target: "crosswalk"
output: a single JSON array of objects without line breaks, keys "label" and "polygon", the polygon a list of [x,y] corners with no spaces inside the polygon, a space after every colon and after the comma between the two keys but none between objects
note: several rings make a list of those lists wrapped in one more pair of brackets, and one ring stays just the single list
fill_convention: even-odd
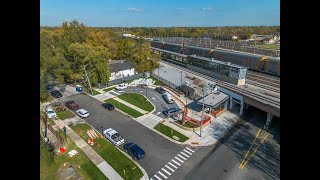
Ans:
[{"label": "crosswalk", "polygon": [[163,118],[160,117],[156,115],[152,114],[151,113],[148,117],[158,122],[160,122]]},{"label": "crosswalk", "polygon": [[187,147],[184,149],[170,161],[163,167],[152,177],[151,176],[150,180],[161,180],[166,179],[171,175],[187,160],[195,151],[190,148]]},{"label": "crosswalk", "polygon": [[112,90],[110,91],[109,92],[109,93],[117,95],[121,95],[121,94],[113,90]]}]

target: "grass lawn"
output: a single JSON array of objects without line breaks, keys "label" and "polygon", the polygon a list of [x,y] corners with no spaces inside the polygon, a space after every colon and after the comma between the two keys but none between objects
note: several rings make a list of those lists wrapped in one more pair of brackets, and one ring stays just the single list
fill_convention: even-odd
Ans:
[{"label": "grass lawn", "polygon": [[[53,162],[51,165],[47,165],[43,163],[42,164],[40,159],[40,179],[47,180],[53,180],[58,179],[58,175],[61,171],[61,173],[68,172],[68,169],[70,165],[72,165],[75,173],[76,175],[80,176],[81,179],[93,179],[91,180],[100,179],[108,179],[85,154],[85,153],[80,150],[69,137],[67,137],[67,141],[66,146],[67,152],[63,154],[57,153]],[[68,157],[67,151],[68,153],[70,151],[74,149],[79,153],[72,157],[73,158]],[[64,163],[66,163],[66,166],[64,166]]]},{"label": "grass lawn", "polygon": [[117,97],[127,102],[144,110],[149,112],[153,110],[154,108],[152,104],[142,95],[137,93],[128,93],[117,96]]},{"label": "grass lawn", "polygon": [[123,104],[111,98],[104,101],[107,103],[110,103],[115,107],[120,110],[126,113],[135,118],[142,116],[143,114]]},{"label": "grass lawn", "polygon": [[178,141],[180,142],[184,142],[189,139],[189,138],[180,133],[169,127],[161,123],[160,123],[153,128],[155,129],[168,137],[169,137],[174,140],[176,140],[172,137],[175,136],[176,136],[180,138]]},{"label": "grass lawn", "polygon": [[[86,86],[82,86],[82,90],[87,93],[91,95],[92,95],[91,92],[90,87],[89,90]],[[102,94],[100,92],[96,91],[93,89],[92,88],[93,94],[94,95]]]},{"label": "grass lawn", "polygon": [[177,121],[175,122],[185,127],[190,128],[196,128],[200,126],[196,124],[188,121],[184,123],[186,124],[182,125],[182,121]]},{"label": "grass lawn", "polygon": [[255,47],[260,48],[269,49],[273,49],[273,48],[277,50],[281,49],[280,48],[280,45],[268,44],[258,44],[260,45],[255,45]]},{"label": "grass lawn", "polygon": [[[98,138],[94,140],[94,145],[90,147],[92,147],[108,164],[112,166],[115,171],[125,179],[140,179],[143,175],[143,174],[139,167],[125,155],[112,145],[107,139],[103,138]],[[89,137],[86,132],[92,128],[87,124],[79,124],[71,127],[83,140],[87,141],[88,137]],[[125,170],[125,177],[124,175],[124,171],[122,170]]]},{"label": "grass lawn", "polygon": [[64,110],[66,111],[61,111],[57,112],[57,115],[59,119],[63,120],[71,118],[75,116],[73,113],[68,110]]},{"label": "grass lawn", "polygon": [[154,82],[154,85],[165,86],[165,84],[160,81],[152,76],[149,77],[149,78],[154,80],[155,84]]},{"label": "grass lawn", "polygon": [[114,87],[108,87],[110,88],[103,89],[103,91],[107,92],[112,90],[116,88],[116,86],[112,86]]}]

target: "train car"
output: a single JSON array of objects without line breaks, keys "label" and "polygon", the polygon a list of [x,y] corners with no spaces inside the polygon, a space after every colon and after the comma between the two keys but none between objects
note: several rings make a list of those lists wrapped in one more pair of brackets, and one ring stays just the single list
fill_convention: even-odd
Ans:
[{"label": "train car", "polygon": [[163,42],[156,42],[152,41],[150,46],[170,51],[188,55],[194,55],[209,58],[213,58],[225,62],[229,62],[243,66],[245,66],[252,70],[280,76],[280,58],[266,56],[255,54],[219,48],[217,47],[213,49],[193,46],[178,44]]}]

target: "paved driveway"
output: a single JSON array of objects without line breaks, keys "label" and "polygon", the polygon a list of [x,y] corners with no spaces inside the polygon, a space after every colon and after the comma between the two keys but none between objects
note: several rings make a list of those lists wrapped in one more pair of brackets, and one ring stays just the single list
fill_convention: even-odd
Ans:
[{"label": "paved driveway", "polygon": [[[132,142],[138,144],[141,148],[145,150],[146,154],[145,158],[138,161],[140,165],[144,168],[149,176],[150,177],[159,171],[162,167],[179,153],[186,146],[178,145],[168,140],[149,129],[127,116],[121,113],[116,110],[108,111],[101,107],[101,102],[85,94],[79,94],[59,99],[55,104],[60,104],[65,102],[69,100],[73,100],[78,103],[80,107],[89,111],[90,115],[89,117],[84,119],[87,122],[100,132],[108,128],[112,128],[119,132],[124,138],[126,143]],[[123,150],[122,144],[119,148]]]}]

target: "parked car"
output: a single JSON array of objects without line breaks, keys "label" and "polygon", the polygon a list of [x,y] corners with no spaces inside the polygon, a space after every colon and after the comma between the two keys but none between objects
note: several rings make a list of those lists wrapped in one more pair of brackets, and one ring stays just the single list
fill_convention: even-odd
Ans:
[{"label": "parked car", "polygon": [[119,90],[128,88],[130,86],[126,83],[118,85],[115,89]]},{"label": "parked car", "polygon": [[53,119],[51,118],[56,118],[57,116],[56,112],[50,107],[46,107],[48,108],[45,108],[45,112],[48,118]]},{"label": "parked car", "polygon": [[113,145],[118,146],[124,143],[124,139],[118,132],[111,128],[109,128],[105,130],[104,129],[103,134]]},{"label": "parked car", "polygon": [[163,89],[160,85],[158,88],[157,86],[155,90],[161,94],[162,94],[166,93],[165,89]]},{"label": "parked car", "polygon": [[109,103],[105,103],[101,105],[103,106],[103,107],[108,110],[113,110],[114,108],[115,107],[111,104]]},{"label": "parked car", "polygon": [[79,105],[73,101],[68,101],[67,103],[66,101],[66,105],[65,103],[66,107],[68,107],[70,109],[74,110],[79,109]]},{"label": "parked car", "polygon": [[83,118],[85,118],[89,116],[89,112],[84,109],[80,109],[76,111],[77,115],[78,115]]},{"label": "parked car", "polygon": [[50,93],[53,97],[57,98],[61,98],[62,96],[62,94],[57,90],[53,90],[55,91],[51,91]]},{"label": "parked car", "polygon": [[170,108],[168,109],[164,111],[163,110],[163,114],[167,117],[176,116],[177,114],[177,113],[181,112],[181,109],[177,108]]},{"label": "parked car", "polygon": [[174,99],[173,98],[170,94],[166,93],[162,95],[165,100],[168,104],[173,104],[174,103]]},{"label": "parked car", "polygon": [[135,160],[139,160],[143,158],[145,155],[145,154],[144,150],[137,145],[133,143],[128,143],[123,146],[123,147],[125,151],[126,152],[130,155],[134,157]]}]

